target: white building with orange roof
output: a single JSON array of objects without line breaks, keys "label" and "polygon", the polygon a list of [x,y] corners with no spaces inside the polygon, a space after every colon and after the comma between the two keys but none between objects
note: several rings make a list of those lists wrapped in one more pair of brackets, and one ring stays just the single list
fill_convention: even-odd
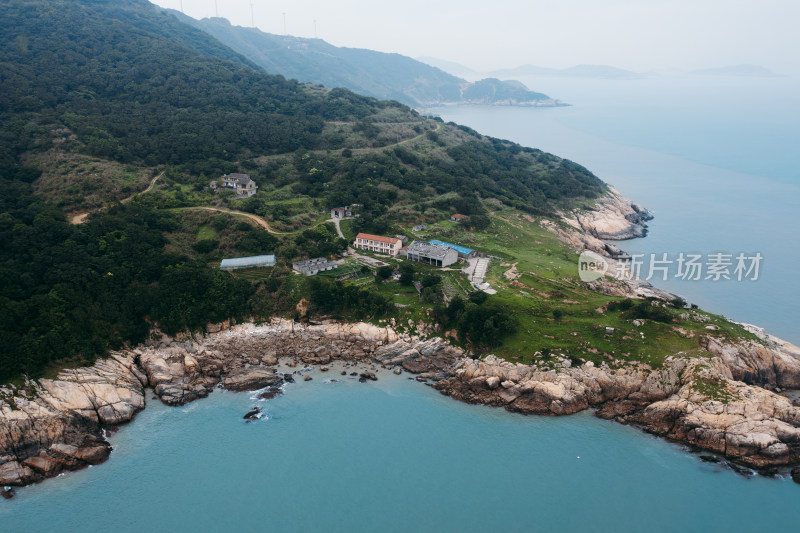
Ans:
[{"label": "white building with orange roof", "polygon": [[354,242],[354,248],[376,252],[394,256],[398,255],[402,247],[402,242],[399,238],[374,235],[363,233],[359,233]]}]

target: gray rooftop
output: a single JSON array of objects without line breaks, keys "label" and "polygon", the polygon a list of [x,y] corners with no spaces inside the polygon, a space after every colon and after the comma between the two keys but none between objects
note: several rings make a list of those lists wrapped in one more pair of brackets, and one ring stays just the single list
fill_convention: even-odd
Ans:
[{"label": "gray rooftop", "polygon": [[232,269],[251,268],[258,267],[275,266],[275,255],[262,255],[257,256],[234,258],[227,258],[222,260],[219,268],[223,270]]},{"label": "gray rooftop", "polygon": [[447,255],[450,249],[448,247],[414,240],[408,247],[407,252],[436,259],[444,259]]},{"label": "gray rooftop", "polygon": [[249,175],[241,173],[233,173],[223,177],[226,179],[238,181],[238,183],[245,184],[251,181],[251,179]]}]

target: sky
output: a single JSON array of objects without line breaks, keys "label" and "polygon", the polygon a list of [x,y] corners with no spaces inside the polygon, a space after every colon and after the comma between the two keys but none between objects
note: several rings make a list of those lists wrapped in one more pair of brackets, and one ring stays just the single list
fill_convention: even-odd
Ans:
[{"label": "sky", "polygon": [[285,33],[302,37],[319,37],[335,45],[394,52],[413,57],[429,56],[455,62],[483,72],[527,64],[561,69],[578,64],[604,64],[641,72],[672,69],[685,70],[749,63],[764,66],[782,74],[800,74],[800,32],[796,28],[800,15],[800,0],[407,0],[399,1],[368,0],[150,0],[160,6],[180,10],[196,19],[218,15],[244,27],[254,25],[266,32],[280,34]]}]

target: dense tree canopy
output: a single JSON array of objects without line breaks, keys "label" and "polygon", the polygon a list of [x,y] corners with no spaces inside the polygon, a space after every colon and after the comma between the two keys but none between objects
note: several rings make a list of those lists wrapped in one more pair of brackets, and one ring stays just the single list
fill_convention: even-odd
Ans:
[{"label": "dense tree canopy", "polygon": [[0,177],[0,328],[0,381],[21,372],[37,374],[50,362],[65,357],[80,356],[89,361],[124,342],[142,342],[153,324],[172,334],[185,328],[196,329],[208,323],[246,314],[252,289],[250,284],[184,258],[164,253],[165,240],[163,233],[176,223],[170,215],[131,206],[119,206],[81,226],[70,225],[58,211],[37,201],[28,182]]}]

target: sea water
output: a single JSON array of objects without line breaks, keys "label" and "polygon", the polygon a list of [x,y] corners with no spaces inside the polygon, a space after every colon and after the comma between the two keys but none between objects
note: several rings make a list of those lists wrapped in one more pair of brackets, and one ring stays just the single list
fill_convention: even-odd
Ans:
[{"label": "sea water", "polygon": [[[528,85],[574,104],[567,108],[506,108],[463,106],[435,109],[446,120],[468,125],[482,133],[519,142],[577,161],[655,214],[647,238],[616,243],[627,252],[643,256],[642,278],[649,276],[650,255],[675,261],[680,253],[707,256],[719,253],[732,255],[731,280],[707,280],[705,271],[699,281],[677,279],[677,262],[671,265],[665,281],[663,272],[656,270],[650,282],[706,309],[743,322],[754,323],[791,342],[800,343],[797,306],[800,299],[800,156],[800,79],[789,77],[748,79],[654,78],[639,80],[524,80]],[[739,252],[749,258],[761,254],[758,279],[736,280],[733,272]]]},{"label": "sea water", "polygon": [[[252,393],[214,392],[210,397],[176,409],[152,400],[136,420],[111,437],[114,450],[108,463],[19,490],[15,500],[0,502],[0,530],[9,532],[166,531],[324,531],[359,532],[390,531],[697,531],[794,530],[800,515],[796,502],[800,488],[788,479],[746,478],[674,445],[619,424],[600,420],[587,413],[564,417],[528,417],[493,408],[461,404],[420,383],[384,371],[377,382],[359,383],[356,378],[317,372],[312,381],[287,384],[285,395],[259,403]],[[241,417],[255,405],[260,405],[265,417],[248,423]]]}]

